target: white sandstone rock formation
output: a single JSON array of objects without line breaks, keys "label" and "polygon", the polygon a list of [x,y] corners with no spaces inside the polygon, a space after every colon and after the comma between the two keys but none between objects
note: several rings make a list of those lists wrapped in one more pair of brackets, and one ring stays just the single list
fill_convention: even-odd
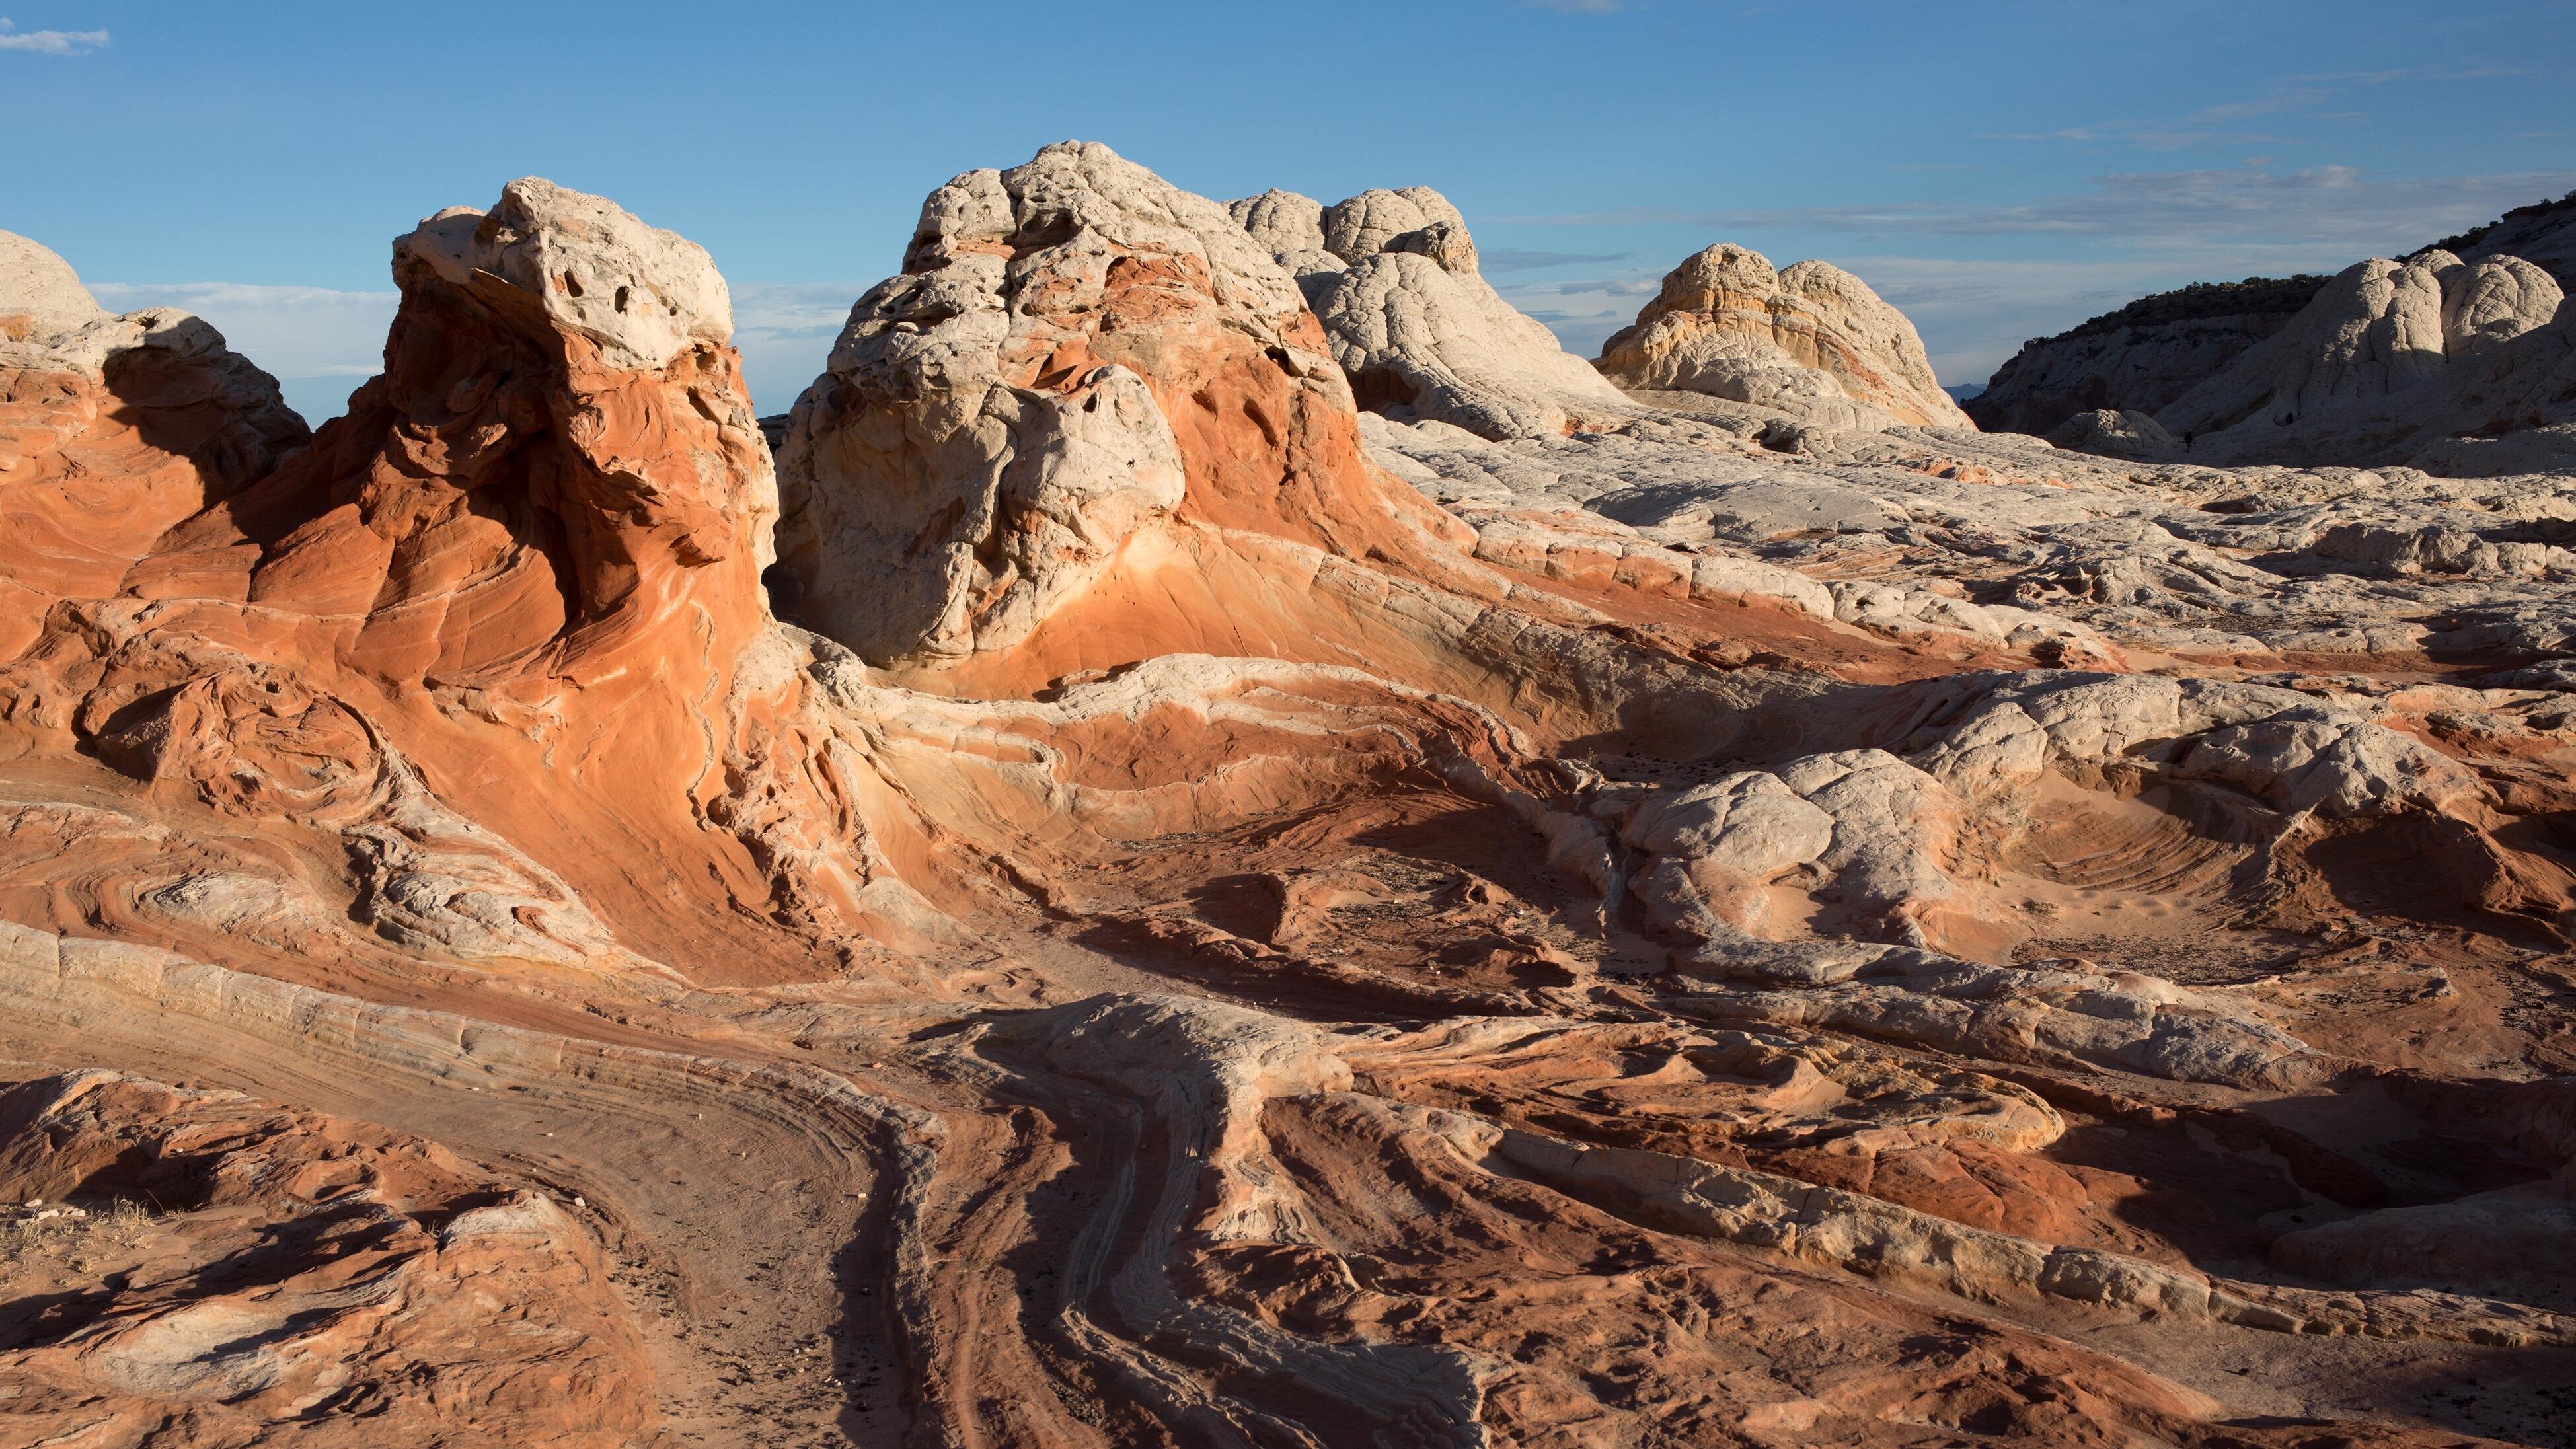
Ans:
[{"label": "white sandstone rock formation", "polygon": [[0,315],[25,319],[20,324],[0,332],[0,339],[20,341],[40,333],[50,335],[74,330],[104,315],[104,311],[61,257],[32,240],[12,232],[0,231]]},{"label": "white sandstone rock formation", "polygon": [[1329,207],[1279,190],[1229,203],[1229,213],[1294,275],[1332,340],[1333,352],[1363,407],[1449,423],[1488,439],[1554,436],[1616,420],[1634,408],[1581,360],[1565,353],[1547,327],[1511,308],[1480,275],[1473,240],[1456,208],[1430,188],[1373,189]]},{"label": "white sandstone rock formation", "polygon": [[2404,263],[2375,258],[2346,269],[2286,328],[2162,411],[2159,418],[2170,431],[2216,432],[2261,415],[2282,422],[2339,402],[2383,397],[2430,379],[2442,366],[2444,278],[2463,269],[2449,253],[2433,252]]},{"label": "white sandstone rock formation", "polygon": [[1782,270],[1749,249],[1720,243],[1690,257],[1665,277],[1659,295],[1639,313],[1635,323],[1607,340],[1597,368],[1612,381],[1629,390],[1694,392],[1781,411],[1828,428],[1877,428],[1897,424],[1972,429],[1974,425],[1941,387],[1913,324],[1856,277],[1821,261],[1804,261]]},{"label": "white sandstone rock formation", "polygon": [[1813,964],[1802,981],[1776,950],[1750,956],[1742,973],[1726,972],[1726,949],[1704,952],[1695,974],[1735,974],[1797,986],[1778,990],[1722,989],[1700,998],[1700,1010],[1711,1019],[1840,1030],[1886,1040],[2007,1060],[2089,1062],[2174,1080],[2290,1089],[2314,1082],[2329,1070],[2328,1060],[2224,994],[2198,992],[2143,973],[1992,966],[1950,959],[1922,951],[1883,950],[1875,956],[1803,952]]},{"label": "white sandstone rock formation", "polygon": [[1680,875],[1651,881],[1643,895],[1667,926],[1684,925],[1694,905],[1735,929],[1759,934],[1769,913],[1765,887],[1784,873],[1818,860],[1835,843],[1836,817],[1802,796],[1776,774],[1746,770],[1674,795],[1659,795],[1640,805],[1623,826],[1622,837],[1630,846],[1659,857],[1655,870]]},{"label": "white sandstone rock formation", "polygon": [[2545,270],[2519,257],[2495,256],[2467,264],[2464,275],[2445,279],[2442,327],[2446,360],[2471,356],[2549,323],[2559,310],[2565,294],[2558,281]]},{"label": "white sandstone rock formation", "polygon": [[673,232],[648,226],[604,198],[569,190],[539,177],[510,181],[491,214],[455,206],[431,216],[395,246],[397,277],[407,263],[425,266],[453,285],[472,288],[476,273],[487,273],[539,302],[557,325],[599,344],[604,364],[618,370],[659,369],[692,345],[729,343],[733,324],[727,287],[705,250]]},{"label": "white sandstone rock formation", "polygon": [[2488,256],[2472,263],[2435,249],[2403,262],[2373,258],[2340,273],[2292,323],[2156,414],[2167,432],[2199,435],[2188,457],[2215,463],[2292,460],[2309,463],[2412,463],[2443,472],[2494,473],[2541,470],[2576,454],[2576,442],[2561,434],[2576,418],[2567,393],[2576,319],[2562,316],[2563,288],[2545,269],[2513,256]]},{"label": "white sandstone rock formation", "polygon": [[927,198],[902,272],[860,298],[822,376],[797,404],[779,463],[787,500],[779,553],[804,581],[802,615],[871,659],[954,659],[1015,644],[1096,577],[1131,539],[1182,501],[1184,468],[1169,419],[1142,377],[1089,345],[1109,295],[1160,287],[1161,268],[1196,276],[1204,293],[1155,319],[1173,335],[1163,352],[1208,351],[1212,334],[1258,338],[1301,377],[1339,378],[1294,325],[1305,304],[1286,273],[1218,204],[1182,191],[1095,143],[1064,143],[1011,170],[961,174]]},{"label": "white sandstone rock formation", "polygon": [[2099,409],[2076,414],[2045,435],[2052,445],[2107,456],[2161,461],[2173,456],[2181,449],[2181,441],[2150,415],[2133,410]]},{"label": "white sandstone rock formation", "polygon": [[1257,196],[1227,202],[1227,213],[1260,243],[1280,256],[1326,252],[1323,204],[1303,195],[1274,188]]}]

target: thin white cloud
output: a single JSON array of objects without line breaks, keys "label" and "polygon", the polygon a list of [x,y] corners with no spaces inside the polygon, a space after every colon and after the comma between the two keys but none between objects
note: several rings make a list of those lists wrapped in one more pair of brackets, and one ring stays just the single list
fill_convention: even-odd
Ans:
[{"label": "thin white cloud", "polygon": [[2451,83],[2530,75],[2530,71],[2514,68],[2417,67],[2400,69],[2281,77],[2262,94],[2238,101],[2207,106],[2185,115],[2103,121],[2034,132],[1990,133],[1974,136],[1974,140],[2126,146],[2147,150],[2176,150],[2202,146],[2297,144],[2294,138],[2210,128],[2267,116],[2302,116],[2312,120],[2359,120],[2368,114],[2361,110],[2322,111],[2317,109],[2349,90],[2401,83]]},{"label": "thin white cloud", "polygon": [[1479,270],[1487,272],[1504,272],[1538,270],[1575,265],[1593,265],[1628,260],[1633,253],[1563,253],[1499,247],[1478,249]]},{"label": "thin white cloud", "polygon": [[745,381],[760,413],[783,412],[823,370],[833,344],[866,283],[749,283],[730,288],[735,316],[735,345],[742,355]]},{"label": "thin white cloud", "polygon": [[2055,236],[2141,251],[2302,250],[2335,243],[2357,257],[2371,250],[2412,250],[2435,236],[2492,219],[2506,209],[2576,188],[2576,170],[2416,178],[2375,178],[2351,166],[2325,166],[2287,173],[2241,168],[2105,175],[2088,192],[2015,204],[1916,202],[1795,208],[1617,212],[1581,215],[1497,218],[1523,224],[1681,224],[1737,231],[1805,231],[1879,237]]},{"label": "thin white cloud", "polygon": [[0,49],[60,56],[77,56],[107,47],[110,43],[110,34],[104,30],[71,32],[56,30],[18,31],[6,17],[0,17]]},{"label": "thin white cloud", "polygon": [[823,283],[748,283],[730,287],[737,339],[750,335],[790,339],[821,335],[828,341],[845,323],[856,299],[866,290],[866,283],[827,282]]},{"label": "thin white cloud", "polygon": [[353,384],[380,371],[383,347],[398,301],[398,293],[215,282],[148,284],[103,282],[88,285],[102,305],[119,312],[158,306],[175,307],[197,314],[223,334],[232,349],[277,378],[289,404],[316,424],[340,413]]},{"label": "thin white cloud", "polygon": [[1565,281],[1503,285],[1496,289],[1511,305],[1551,328],[1565,350],[1587,358],[1598,353],[1603,342],[1613,333],[1631,324],[1645,299],[1658,294],[1661,273],[1633,272]]},{"label": "thin white cloud", "polygon": [[2258,99],[2209,107],[2193,113],[2188,119],[2203,122],[2249,119],[2253,117],[2309,108],[2330,98],[2338,92],[2326,88],[2310,87],[2278,93]]},{"label": "thin white cloud", "polygon": [[2280,257],[2223,251],[2191,258],[2143,257],[2085,261],[1961,260],[1893,255],[1836,255],[1828,259],[1857,275],[1910,318],[1921,335],[1937,375],[1946,384],[1982,383],[2029,338],[2055,334],[2138,297],[2198,280],[2231,278],[2261,271]]},{"label": "thin white cloud", "polygon": [[[119,312],[155,306],[177,307],[200,316],[222,332],[231,348],[277,378],[288,402],[315,424],[339,414],[353,385],[380,372],[382,351],[399,299],[399,293],[215,282],[145,284],[104,282],[88,285],[102,305]],[[856,283],[744,284],[731,289],[736,318],[736,337],[755,404],[765,411],[783,411],[824,366],[833,342],[864,285]]]}]

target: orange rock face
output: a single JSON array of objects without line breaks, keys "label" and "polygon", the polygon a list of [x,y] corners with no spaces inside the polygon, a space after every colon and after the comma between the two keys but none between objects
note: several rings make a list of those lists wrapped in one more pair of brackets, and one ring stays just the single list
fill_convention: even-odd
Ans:
[{"label": "orange rock face", "polygon": [[358,1444],[417,1438],[465,1444],[551,1443],[598,1447],[636,1442],[654,1419],[641,1339],[609,1289],[607,1261],[590,1229],[547,1196],[494,1184],[439,1145],[219,1091],[180,1089],[111,1072],[29,1081],[0,1098],[0,1194],[28,1205],[5,1210],[9,1327],[0,1372],[17,1391],[0,1403],[0,1431],[25,1444],[83,1435],[98,1442],[212,1446],[293,1435],[318,1443]]},{"label": "orange rock face", "polygon": [[[2544,661],[2487,686],[2448,654],[2319,652],[2232,635],[2225,661],[2143,618],[2285,567],[2174,511],[2198,475],[2133,516],[2113,481],[2019,443],[1858,429],[1733,398],[1658,393],[1594,431],[1501,438],[1360,408],[1292,278],[1226,211],[1090,144],[934,192],[899,275],[866,293],[772,458],[743,391],[724,284],[703,251],[600,200],[529,179],[398,239],[387,369],[312,436],[192,318],[105,318],[50,253],[0,251],[0,984],[0,1234],[0,1438],[118,1444],[1641,1444],[2369,1446],[2556,1443],[2576,1302],[2548,1258],[2576,1153],[2564,1094],[2569,726]],[[2009,512],[2064,525],[2042,566],[1984,538]],[[2550,566],[2522,542],[2416,550],[2458,568]],[[2496,638],[2550,638],[2543,616],[2479,615]]]},{"label": "orange rock face", "polygon": [[165,308],[116,317],[101,310],[58,259],[16,236],[0,232],[0,272],[17,272],[18,293],[0,297],[0,543],[9,553],[7,618],[0,625],[0,647],[24,648],[51,598],[112,596],[127,569],[171,526],[266,475],[310,436],[267,376],[227,349],[220,335],[198,319]]},{"label": "orange rock face", "polygon": [[[586,684],[658,662],[666,634],[697,623],[711,657],[729,661],[761,622],[758,555],[770,511],[764,451],[747,418],[738,365],[721,332],[648,355],[557,321],[541,303],[577,290],[615,291],[637,312],[666,305],[644,268],[708,269],[703,252],[626,220],[603,239],[598,275],[549,274],[537,299],[497,271],[533,249],[569,194],[535,183],[516,185],[493,215],[446,217],[396,244],[395,276],[406,297],[387,348],[387,368],[307,450],[259,484],[173,531],[125,583],[129,597],[223,597],[310,624],[343,666],[391,683],[498,689],[529,678]],[[722,283],[694,277],[664,287],[711,286],[720,303]]]}]

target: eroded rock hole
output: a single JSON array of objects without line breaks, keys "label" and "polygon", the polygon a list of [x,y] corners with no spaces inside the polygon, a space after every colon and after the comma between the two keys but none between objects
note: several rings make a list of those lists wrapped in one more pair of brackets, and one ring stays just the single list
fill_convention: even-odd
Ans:
[{"label": "eroded rock hole", "polygon": [[1353,381],[1355,399],[1360,409],[1381,412],[1391,407],[1414,405],[1419,395],[1419,389],[1389,368],[1371,368],[1360,373]]}]

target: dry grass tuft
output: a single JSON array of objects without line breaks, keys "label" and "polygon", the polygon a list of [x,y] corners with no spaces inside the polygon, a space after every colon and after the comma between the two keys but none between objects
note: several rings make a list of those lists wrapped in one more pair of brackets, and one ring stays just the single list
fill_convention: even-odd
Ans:
[{"label": "dry grass tuft", "polygon": [[100,1260],[134,1248],[156,1220],[148,1207],[131,1199],[118,1198],[75,1203],[0,1206],[0,1281],[28,1270],[57,1266],[83,1272]]}]

